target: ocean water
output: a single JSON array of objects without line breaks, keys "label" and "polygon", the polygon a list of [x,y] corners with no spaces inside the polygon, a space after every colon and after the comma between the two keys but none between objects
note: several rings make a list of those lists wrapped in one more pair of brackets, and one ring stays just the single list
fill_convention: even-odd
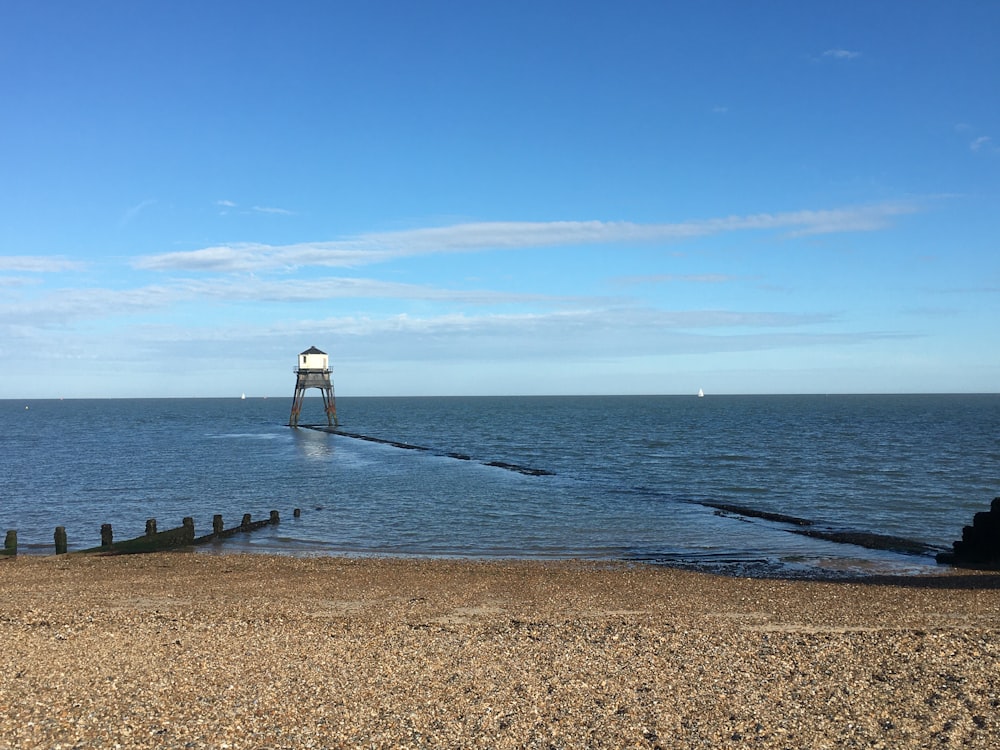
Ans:
[{"label": "ocean water", "polygon": [[[381,555],[639,560],[747,575],[856,575],[936,570],[932,554],[909,554],[801,536],[791,524],[711,507],[719,503],[812,520],[816,529],[893,535],[944,549],[1000,491],[1000,395],[716,396],[632,397],[338,398],[342,430],[428,448],[415,450],[287,425],[290,398],[0,401],[0,531],[16,528],[22,553],[50,554],[55,526],[65,526],[71,550],[99,545],[101,523],[113,523],[116,540],[141,535],[147,518],[156,518],[161,531],[193,516],[198,534],[209,532],[213,514],[222,513],[227,527],[237,525],[245,512],[262,519],[274,508],[282,523],[198,549],[211,552],[260,551],[288,554]],[[301,422],[323,421],[320,399],[308,398]],[[501,462],[551,472],[532,476],[488,463]]]}]

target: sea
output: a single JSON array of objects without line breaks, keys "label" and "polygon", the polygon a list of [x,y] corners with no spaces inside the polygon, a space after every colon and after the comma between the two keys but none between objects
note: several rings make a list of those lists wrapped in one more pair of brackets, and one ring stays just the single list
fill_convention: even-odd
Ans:
[{"label": "sea", "polygon": [[[847,577],[938,572],[934,552],[946,549],[1000,491],[1000,395],[710,395],[705,396],[343,397],[337,399],[340,432],[288,427],[291,398],[0,400],[0,532],[16,530],[20,554],[54,554],[54,529],[64,526],[71,551],[100,545],[100,526],[111,523],[116,541],[142,535],[151,517],[162,531],[191,516],[198,534],[209,533],[216,513],[232,528],[248,513],[257,521],[277,509],[281,523],[196,548],[208,554],[263,553],[302,556],[392,556],[482,559],[579,559],[665,565],[744,576]],[[327,424],[320,398],[309,397],[299,424]],[[888,539],[889,545],[844,542]]]}]

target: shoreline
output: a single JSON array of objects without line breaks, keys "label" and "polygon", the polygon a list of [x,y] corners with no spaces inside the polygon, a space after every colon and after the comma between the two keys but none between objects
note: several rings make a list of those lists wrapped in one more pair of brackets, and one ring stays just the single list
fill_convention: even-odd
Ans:
[{"label": "shoreline", "polygon": [[17,557],[0,563],[0,747],[189,747],[660,747],[923,746],[948,741],[986,748],[1000,740],[1000,574],[974,571],[845,581],[739,578],[626,562],[300,557],[254,554],[172,552],[118,557]]},{"label": "shoreline", "polygon": [[[992,566],[958,566],[938,562],[930,555],[896,553],[901,559],[887,561],[848,557],[809,558],[797,561],[754,558],[707,562],[681,557],[644,555],[608,557],[480,555],[396,553],[385,551],[351,552],[315,547],[295,549],[286,546],[222,541],[192,546],[170,547],[151,550],[103,552],[98,547],[71,549],[66,553],[71,557],[112,557],[153,554],[189,554],[219,557],[236,556],[257,556],[295,559],[390,560],[419,562],[492,563],[508,564],[533,563],[546,564],[573,563],[603,565],[645,566],[729,578],[751,578],[765,580],[856,582],[960,575],[967,572],[1000,572]],[[51,545],[21,544],[15,557],[42,559],[60,556],[52,551]],[[143,540],[139,537],[125,542]]]}]

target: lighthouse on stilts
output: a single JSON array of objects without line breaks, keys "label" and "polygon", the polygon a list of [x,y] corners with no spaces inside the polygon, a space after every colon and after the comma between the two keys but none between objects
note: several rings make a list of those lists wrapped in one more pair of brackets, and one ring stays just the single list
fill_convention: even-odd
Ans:
[{"label": "lighthouse on stilts", "polygon": [[298,364],[295,370],[297,376],[295,389],[289,422],[289,426],[294,427],[298,426],[301,410],[306,389],[311,388],[321,389],[328,426],[339,426],[337,418],[334,392],[328,360],[328,355],[314,346],[299,355]]}]

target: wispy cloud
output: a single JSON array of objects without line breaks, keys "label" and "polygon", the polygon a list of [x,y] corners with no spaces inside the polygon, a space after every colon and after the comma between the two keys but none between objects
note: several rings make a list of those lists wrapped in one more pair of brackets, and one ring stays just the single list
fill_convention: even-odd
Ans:
[{"label": "wispy cloud", "polygon": [[186,325],[170,316],[151,317],[147,305],[178,297],[178,290],[148,288],[117,296],[112,306],[121,312],[142,311],[139,321],[111,320],[98,326],[81,324],[75,313],[80,307],[108,305],[111,300],[99,291],[62,303],[59,311],[44,308],[20,321],[7,321],[0,302],[0,341],[13,343],[7,353],[0,345],[0,361],[12,354],[28,362],[47,351],[60,350],[68,358],[91,359],[146,374],[150,361],[172,362],[172,374],[162,382],[165,388],[178,388],[179,371],[215,366],[221,356],[229,362],[251,362],[254,368],[284,367],[292,341],[320,342],[327,351],[337,352],[338,364],[358,363],[357,372],[372,368],[427,367],[422,387],[431,388],[454,366],[469,366],[480,384],[487,372],[516,362],[522,374],[526,362],[547,363],[560,383],[581,363],[598,363],[603,367],[616,360],[684,355],[800,350],[823,346],[841,348],[908,337],[893,331],[840,330],[837,316],[821,313],[794,313],[742,310],[660,310],[648,308],[594,306],[581,309],[512,313],[464,312],[339,315],[309,319],[295,313],[267,315],[266,323],[233,316],[203,325]]},{"label": "wispy cloud", "polygon": [[955,132],[965,137],[972,137],[968,142],[968,146],[971,151],[975,153],[986,154],[1000,154],[1000,148],[989,135],[981,135],[972,138],[977,129],[968,123],[961,122],[954,125]]},{"label": "wispy cloud", "polygon": [[1000,147],[996,146],[990,136],[980,136],[971,141],[969,147],[973,152],[982,153],[1000,153]]},{"label": "wispy cloud", "polygon": [[613,283],[621,285],[656,284],[675,283],[713,284],[729,283],[741,280],[738,276],[723,274],[654,274],[639,276],[625,276],[612,279]]},{"label": "wispy cloud", "polygon": [[105,318],[136,313],[144,313],[190,299],[194,296],[192,292],[177,286],[163,285],[121,290],[99,288],[77,289],[62,289],[49,294],[22,300],[15,299],[0,301],[0,324],[32,323],[40,326],[59,325],[75,325],[84,320]]},{"label": "wispy cloud", "polygon": [[0,287],[4,287],[9,288],[29,286],[41,283],[39,277],[11,276],[0,276]]},{"label": "wispy cloud", "polygon": [[[238,213],[246,215],[255,213],[260,214],[290,216],[295,215],[295,212],[283,208],[255,205],[247,209],[242,209]],[[239,209],[239,204],[230,200],[223,199],[215,201],[215,205],[220,209],[220,215],[228,215],[231,210]]]},{"label": "wispy cloud", "polygon": [[257,279],[214,279],[206,281],[190,280],[178,283],[177,288],[204,298],[240,301],[294,302],[339,299],[383,299],[444,302],[478,305],[537,303],[548,304],[573,304],[594,303],[593,298],[482,290],[460,290],[421,285],[398,283],[365,278],[328,277],[314,280],[299,280],[264,281]]},{"label": "wispy cloud", "polygon": [[[900,333],[876,331],[841,333],[816,329],[834,319],[826,315],[802,315],[782,313],[708,310],[698,311],[662,311],[645,308],[595,308],[583,310],[517,314],[472,314],[458,313],[429,316],[401,314],[382,317],[352,316],[278,322],[266,327],[235,326],[200,329],[151,328],[142,333],[145,346],[178,345],[188,357],[200,341],[231,347],[235,354],[271,340],[285,347],[288,340],[325,340],[330,348],[341,352],[340,360],[382,361],[390,351],[394,362],[409,361],[517,360],[563,358],[592,359],[598,351],[600,358],[762,350],[830,345],[852,345],[901,337]],[[205,351],[218,356],[218,346]]]},{"label": "wispy cloud", "polygon": [[851,60],[859,58],[862,54],[860,52],[839,48],[832,49],[828,49],[822,53],[822,57],[838,60]]},{"label": "wispy cloud", "polygon": [[87,289],[62,289],[30,298],[0,300],[0,324],[74,325],[86,320],[105,319],[192,305],[200,302],[227,303],[237,302],[286,303],[355,299],[442,303],[480,306],[529,304],[556,307],[605,304],[615,301],[605,297],[563,296],[487,290],[465,290],[383,281],[375,279],[331,277],[325,279],[265,281],[254,278],[227,278],[205,280],[183,279],[164,284],[143,286],[130,289],[91,288]]},{"label": "wispy cloud", "polygon": [[338,240],[275,246],[257,243],[219,245],[200,249],[145,256],[135,259],[133,266],[147,270],[182,270],[228,272],[243,272],[307,266],[352,267],[383,262],[398,258],[422,255],[578,245],[667,242],[741,231],[785,231],[791,236],[877,230],[887,227],[893,217],[917,212],[917,205],[909,203],[885,203],[869,206],[728,217],[663,224],[640,224],[628,222],[577,221],[529,222],[484,222],[390,232],[370,233]]},{"label": "wispy cloud", "polygon": [[0,271],[7,271],[37,273],[50,273],[81,270],[86,265],[78,261],[74,261],[61,256],[0,256]]},{"label": "wispy cloud", "polygon": [[126,211],[119,220],[118,224],[119,228],[126,226],[128,224],[145,209],[153,205],[157,202],[155,199],[147,199],[133,206]]}]

